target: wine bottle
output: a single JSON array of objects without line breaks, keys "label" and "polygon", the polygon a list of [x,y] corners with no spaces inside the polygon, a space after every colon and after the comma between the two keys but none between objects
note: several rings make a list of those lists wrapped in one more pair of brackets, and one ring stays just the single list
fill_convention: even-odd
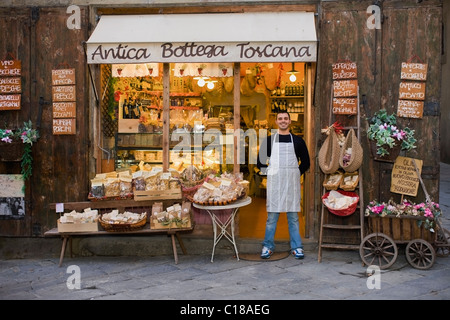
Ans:
[{"label": "wine bottle", "polygon": [[129,117],[128,101],[129,100],[125,100],[123,106],[123,119],[128,119]]}]

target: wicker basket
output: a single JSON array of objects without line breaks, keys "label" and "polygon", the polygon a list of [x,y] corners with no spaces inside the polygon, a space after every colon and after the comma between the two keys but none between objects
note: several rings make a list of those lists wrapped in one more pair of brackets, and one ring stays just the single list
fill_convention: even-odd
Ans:
[{"label": "wicker basket", "polygon": [[319,151],[318,157],[320,169],[326,174],[330,174],[336,172],[339,168],[339,158],[341,150],[339,145],[337,136],[334,128],[331,128],[330,132]]},{"label": "wicker basket", "polygon": [[147,220],[147,215],[144,215],[146,216],[139,221],[135,223],[109,223],[105,221],[102,220],[102,217],[99,218],[99,221],[104,230],[110,232],[123,232],[139,230],[143,228],[146,224]]},{"label": "wicker basket", "polygon": [[[326,175],[326,176],[323,183],[323,187],[327,190],[337,190],[339,187],[341,183],[343,178],[343,174],[340,172],[338,171],[334,173]],[[340,176],[335,180],[333,181],[329,179],[333,176]]]},{"label": "wicker basket", "polygon": [[[340,184],[339,188],[346,191],[354,191],[358,185],[359,181],[359,173],[357,172],[349,172],[344,174]],[[350,177],[352,180],[350,184],[346,184],[345,182],[348,177]]]},{"label": "wicker basket", "polygon": [[204,182],[209,180],[208,178],[204,178],[204,179],[193,181],[180,181],[181,188],[182,192],[182,196],[185,200],[189,197],[193,197],[197,190],[202,186]]},{"label": "wicker basket", "polygon": [[188,196],[185,198],[190,201],[197,204],[207,206],[218,206],[227,205],[233,203],[238,200],[245,198],[247,195],[244,191],[240,196],[230,200],[226,201],[213,201],[213,200],[201,202],[202,201],[195,201],[193,198],[193,196]]},{"label": "wicker basket", "polygon": [[[363,150],[361,145],[358,140],[353,128],[348,133],[345,139],[344,145],[342,147],[340,151],[339,161],[340,167],[344,169],[347,172],[353,172],[359,169],[362,163],[363,159]],[[352,150],[349,162],[345,166],[343,159],[346,152],[347,148],[351,148]]]}]

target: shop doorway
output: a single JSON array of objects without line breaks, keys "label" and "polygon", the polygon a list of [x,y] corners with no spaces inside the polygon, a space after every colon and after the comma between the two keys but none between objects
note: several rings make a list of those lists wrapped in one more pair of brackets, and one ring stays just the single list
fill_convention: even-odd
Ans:
[{"label": "shop doorway", "polygon": [[[308,78],[308,71],[309,65],[305,63],[274,63],[272,64],[263,64],[263,74],[267,92],[266,97],[265,112],[263,118],[257,119],[259,121],[267,121],[269,131],[276,130],[275,119],[277,110],[285,110],[290,113],[292,122],[291,127],[291,132],[302,137],[306,141],[308,126],[306,122],[310,102],[306,93],[310,88],[311,85]],[[266,219],[267,219],[266,202],[266,177],[256,173],[257,169],[249,164],[248,177],[250,181],[252,200],[251,205],[241,208],[239,216],[239,234],[241,238],[251,238],[260,239],[264,238]],[[301,177],[302,191],[301,212],[299,212],[300,230],[302,237],[305,237],[306,226],[305,191],[305,176]],[[289,238],[287,219],[285,214],[281,214],[279,220],[275,237],[276,240],[288,240]],[[251,68],[251,64],[242,63],[242,69],[244,72],[246,68]],[[274,82],[270,88],[272,79]],[[308,149],[310,147],[307,142]]]}]

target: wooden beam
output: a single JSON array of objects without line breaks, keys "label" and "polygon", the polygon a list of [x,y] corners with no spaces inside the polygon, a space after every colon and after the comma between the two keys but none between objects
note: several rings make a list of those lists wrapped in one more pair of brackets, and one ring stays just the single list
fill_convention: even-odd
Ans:
[{"label": "wooden beam", "polygon": [[169,167],[169,127],[170,117],[169,119],[170,111],[170,63],[164,63],[163,66],[163,112],[162,116],[163,120],[163,140],[162,138],[163,146],[163,172],[167,172]]},{"label": "wooden beam", "polygon": [[314,198],[314,184],[315,162],[311,160],[315,159],[314,137],[313,114],[312,102],[314,83],[312,65],[308,63],[306,64],[305,89],[305,102],[304,125],[304,138],[307,146],[311,162],[310,168],[304,175],[303,197],[304,196],[303,214],[305,218],[305,237],[310,238],[314,229],[314,217],[315,213],[314,206],[314,201],[310,200]]},{"label": "wooden beam", "polygon": [[234,63],[234,90],[233,92],[234,96],[233,100],[234,110],[234,149],[233,147],[234,153],[234,158],[233,169],[234,173],[240,172],[240,167],[238,162],[239,156],[239,141],[238,141],[240,129],[240,69],[241,71],[240,63]]},{"label": "wooden beam", "polygon": [[177,14],[184,13],[188,14],[195,13],[231,13],[254,12],[267,12],[298,11],[317,12],[317,1],[312,0],[308,3],[302,4],[276,3],[278,4],[263,4],[259,3],[251,5],[236,5],[235,3],[227,5],[221,5],[204,3],[200,6],[187,6],[184,4],[181,6],[165,5],[156,5],[144,7],[131,7],[125,4],[121,6],[116,5],[109,7],[101,7],[97,9],[97,14],[113,15],[128,14]]}]

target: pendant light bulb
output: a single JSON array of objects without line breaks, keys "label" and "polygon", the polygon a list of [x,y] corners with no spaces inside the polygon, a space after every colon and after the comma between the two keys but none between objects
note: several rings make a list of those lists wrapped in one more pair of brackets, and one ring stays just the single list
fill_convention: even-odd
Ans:
[{"label": "pendant light bulb", "polygon": [[297,72],[299,71],[295,70],[295,63],[292,63],[292,69],[286,73],[290,75],[289,78],[289,79],[291,82],[295,82],[297,78],[296,78],[295,74],[299,73]]},{"label": "pendant light bulb", "polygon": [[291,82],[295,82],[297,78],[296,77],[294,74],[291,74],[289,78],[289,79]]},{"label": "pendant light bulb", "polygon": [[211,90],[214,88],[214,83],[212,82],[208,82],[207,84],[207,88]]},{"label": "pendant light bulb", "polygon": [[204,87],[204,86],[206,83],[204,79],[202,78],[201,77],[198,81],[198,83],[197,83],[199,87]]}]

